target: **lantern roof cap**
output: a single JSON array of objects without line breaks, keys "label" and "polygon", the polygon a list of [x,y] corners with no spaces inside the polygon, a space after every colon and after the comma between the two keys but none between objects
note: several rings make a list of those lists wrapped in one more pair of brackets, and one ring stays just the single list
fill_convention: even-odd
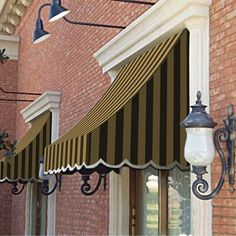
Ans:
[{"label": "lantern roof cap", "polygon": [[202,104],[201,97],[201,93],[199,90],[197,93],[197,99],[196,104],[195,104],[191,106],[192,110],[190,114],[180,123],[180,126],[186,128],[213,128],[215,127],[217,123],[215,123],[210,115],[205,110],[207,106]]}]

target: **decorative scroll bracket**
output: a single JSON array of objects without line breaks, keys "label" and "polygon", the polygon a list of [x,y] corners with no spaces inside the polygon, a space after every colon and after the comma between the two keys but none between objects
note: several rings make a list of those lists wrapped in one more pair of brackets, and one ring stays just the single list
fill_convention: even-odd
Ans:
[{"label": "decorative scroll bracket", "polygon": [[103,180],[103,187],[105,192],[106,188],[106,183],[107,185],[106,178],[106,174],[99,174],[99,178],[97,184],[93,190],[91,190],[91,186],[88,182],[90,179],[90,175],[82,175],[83,184],[81,186],[81,192],[85,195],[89,196],[95,194],[98,190]]},{"label": "decorative scroll bracket", "polygon": [[19,184],[16,182],[13,183],[12,194],[17,195],[21,194],[23,191],[26,184],[27,183],[22,183],[22,186],[20,190],[19,190],[17,186]]},{"label": "decorative scroll bracket", "polygon": [[49,189],[49,180],[45,179],[46,180],[43,180],[42,184],[41,193],[44,195],[48,196],[52,194],[56,189],[58,185],[60,190],[61,184],[61,176],[60,174],[56,174],[54,175],[56,180],[55,183],[54,187],[50,190]]}]

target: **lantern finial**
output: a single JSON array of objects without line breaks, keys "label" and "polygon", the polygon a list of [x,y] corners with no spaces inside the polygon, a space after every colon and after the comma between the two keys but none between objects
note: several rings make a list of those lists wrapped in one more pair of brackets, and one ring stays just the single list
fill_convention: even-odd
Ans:
[{"label": "lantern finial", "polygon": [[201,97],[201,93],[202,92],[198,91],[196,97],[197,95],[197,99],[196,104],[200,105],[201,103],[202,105]]}]

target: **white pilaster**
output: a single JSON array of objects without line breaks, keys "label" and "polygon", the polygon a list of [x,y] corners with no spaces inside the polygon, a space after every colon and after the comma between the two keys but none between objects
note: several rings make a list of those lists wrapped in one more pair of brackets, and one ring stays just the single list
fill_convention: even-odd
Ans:
[{"label": "white pilaster", "polygon": [[[51,142],[53,142],[58,138],[59,134],[59,117],[60,97],[61,93],[59,92],[51,91],[47,91],[40,96],[32,103],[21,111],[23,117],[26,123],[30,122],[46,111],[50,111],[52,114],[52,125],[51,138]],[[52,193],[49,197],[48,195],[47,210],[47,235],[55,235],[56,233],[56,192]],[[49,181],[49,189],[52,189],[55,183],[55,179],[53,176]]]},{"label": "white pilaster", "polygon": [[[48,196],[48,208],[47,227],[47,235],[56,235],[55,227],[56,225],[56,190],[54,193]],[[50,110],[52,114],[52,127],[51,138],[51,142],[53,142],[58,139],[59,135],[59,109],[52,108]],[[52,189],[55,185],[56,180],[53,176],[49,181],[49,189]]]},{"label": "white pilaster", "polygon": [[118,174],[111,172],[110,177],[110,182],[109,203],[109,235],[129,235],[129,168],[124,167],[120,170],[120,174]]},{"label": "white pilaster", "polygon": [[[190,43],[189,47],[190,59],[190,80],[189,82],[190,86],[189,91],[190,101],[190,105],[195,104],[196,98],[196,94],[198,90],[202,92],[202,100],[203,104],[207,105],[209,110],[210,99],[209,86],[209,17],[194,17],[187,20],[185,24],[190,33]],[[196,198],[191,191],[191,209],[192,235],[195,236],[201,235],[202,236],[207,236],[212,235],[212,201],[203,201]],[[208,174],[204,175],[204,177],[208,182],[211,190],[211,176],[210,165],[208,168]],[[196,178],[195,174],[191,174],[191,184]]]},{"label": "white pilaster", "polygon": [[198,90],[202,92],[202,99],[203,103],[209,107],[209,17],[194,17],[184,22],[190,33],[190,37],[189,54],[190,58],[189,62],[190,72],[190,91],[189,89],[190,95],[190,104],[194,104],[196,100],[196,94]]}]

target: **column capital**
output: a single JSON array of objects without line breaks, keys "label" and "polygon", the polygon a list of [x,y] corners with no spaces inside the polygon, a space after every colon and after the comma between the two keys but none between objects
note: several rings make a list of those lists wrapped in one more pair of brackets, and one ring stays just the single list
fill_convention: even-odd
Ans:
[{"label": "column capital", "polygon": [[194,17],[188,18],[184,23],[187,29],[190,31],[198,29],[200,29],[208,27],[208,25],[209,17],[201,16],[196,16]]}]

